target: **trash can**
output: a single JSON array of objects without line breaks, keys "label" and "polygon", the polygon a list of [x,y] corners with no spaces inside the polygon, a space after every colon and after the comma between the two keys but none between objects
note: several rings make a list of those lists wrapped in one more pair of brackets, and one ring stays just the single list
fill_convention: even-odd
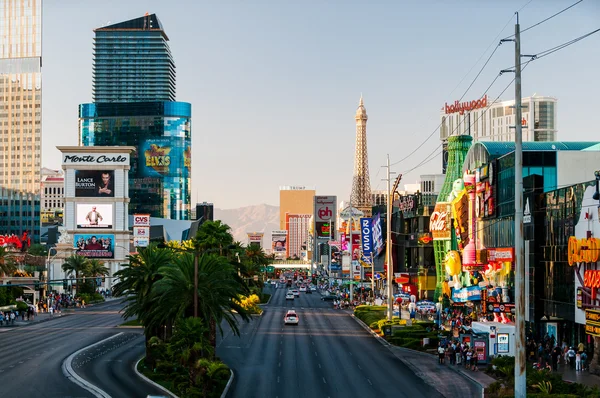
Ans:
[{"label": "trash can", "polygon": [[387,337],[392,335],[392,326],[390,325],[384,325],[382,329],[384,336],[386,336]]},{"label": "trash can", "polygon": [[426,337],[424,337],[423,340],[423,346],[425,346],[429,345],[430,341],[430,338]]}]

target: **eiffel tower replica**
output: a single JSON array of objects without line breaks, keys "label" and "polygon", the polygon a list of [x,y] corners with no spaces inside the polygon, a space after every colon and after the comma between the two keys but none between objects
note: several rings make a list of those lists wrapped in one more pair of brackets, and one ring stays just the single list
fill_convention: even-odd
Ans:
[{"label": "eiffel tower replica", "polygon": [[368,160],[367,143],[366,128],[368,117],[364,105],[362,95],[355,115],[356,125],[356,138],[355,151],[354,168],[352,188],[350,200],[351,206],[358,209],[363,212],[365,217],[371,217],[372,213],[372,200]]}]

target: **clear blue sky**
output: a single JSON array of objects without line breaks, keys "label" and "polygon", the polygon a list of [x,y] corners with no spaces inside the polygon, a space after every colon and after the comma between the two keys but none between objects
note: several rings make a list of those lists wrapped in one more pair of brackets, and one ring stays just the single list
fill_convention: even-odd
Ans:
[{"label": "clear blue sky", "polygon": [[[475,0],[391,1],[230,1],[44,0],[43,25],[43,166],[60,168],[60,157],[56,145],[78,145],[78,103],[91,102],[93,28],[142,16],[146,12],[157,14],[168,34],[177,69],[177,100],[193,103],[193,201],[213,201],[218,208],[232,208],[263,203],[278,205],[279,185],[315,185],[319,194],[336,194],[341,201],[349,197],[352,179],[355,132],[354,114],[362,92],[368,114],[368,145],[372,187],[382,189],[386,153],[394,163],[410,153],[438,126],[440,107],[460,97],[493,49],[493,45],[457,89],[459,82],[501,33],[503,37],[514,33],[514,12],[526,5],[519,14],[523,29],[572,4],[576,0],[488,1]],[[598,117],[600,33],[531,64],[523,73],[523,95],[537,94],[558,97],[558,140],[600,140]],[[522,54],[541,52],[600,27],[600,1],[586,0],[570,10],[522,35]],[[514,65],[514,46],[509,42],[501,46],[464,100],[481,97],[499,70]],[[438,132],[413,156],[393,168],[397,173],[410,169],[440,145]],[[405,176],[403,183],[414,183],[421,174],[441,172],[440,157]],[[514,77],[505,73],[488,93],[494,99]],[[500,99],[515,98],[512,86]]]}]

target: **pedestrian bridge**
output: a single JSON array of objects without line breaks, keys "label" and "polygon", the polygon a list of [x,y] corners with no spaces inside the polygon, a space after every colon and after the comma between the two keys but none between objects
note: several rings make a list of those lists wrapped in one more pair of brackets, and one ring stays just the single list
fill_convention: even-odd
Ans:
[{"label": "pedestrian bridge", "polygon": [[300,260],[276,260],[270,265],[277,269],[297,268],[304,269],[310,269],[311,267],[311,263]]}]

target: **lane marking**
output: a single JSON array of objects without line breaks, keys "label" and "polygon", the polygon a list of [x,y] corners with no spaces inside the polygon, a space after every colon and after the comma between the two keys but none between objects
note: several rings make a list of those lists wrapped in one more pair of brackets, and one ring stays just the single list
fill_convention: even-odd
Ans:
[{"label": "lane marking", "polygon": [[324,384],[328,384],[327,383],[324,377],[322,379],[324,383]]},{"label": "lane marking", "polygon": [[318,356],[317,352],[315,350],[314,354],[315,352],[315,356]]},{"label": "lane marking", "polygon": [[280,383],[280,378],[278,375],[277,379],[277,383]]},{"label": "lane marking", "polygon": [[371,379],[367,379],[367,380],[371,386],[373,385],[371,381],[369,380]]},{"label": "lane marking", "polygon": [[278,367],[281,367],[281,362],[279,362]]},{"label": "lane marking", "polygon": [[282,355],[282,351],[280,349],[279,355],[281,356]]},{"label": "lane marking", "polygon": [[319,368],[321,368],[321,364],[320,363],[318,364]]}]

